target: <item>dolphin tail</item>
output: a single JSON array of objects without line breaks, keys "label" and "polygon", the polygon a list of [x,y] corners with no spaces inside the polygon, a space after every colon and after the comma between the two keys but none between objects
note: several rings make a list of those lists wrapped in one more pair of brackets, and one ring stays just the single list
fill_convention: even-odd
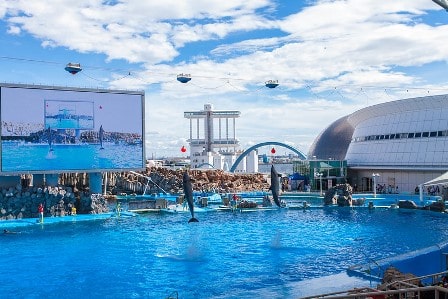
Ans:
[{"label": "dolphin tail", "polygon": [[197,219],[193,217],[188,221],[188,223],[193,222],[199,222],[198,219]]}]

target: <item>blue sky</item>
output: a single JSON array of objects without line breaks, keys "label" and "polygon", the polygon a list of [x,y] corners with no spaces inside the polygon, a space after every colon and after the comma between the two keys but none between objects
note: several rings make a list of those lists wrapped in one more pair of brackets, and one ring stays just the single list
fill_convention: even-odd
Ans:
[{"label": "blue sky", "polygon": [[[146,156],[182,156],[180,149],[189,137],[189,121],[183,118],[183,112],[201,110],[207,102],[217,110],[240,110],[242,115],[236,122],[237,134],[243,149],[260,142],[271,141],[284,142],[306,153],[319,133],[338,118],[370,105],[405,98],[448,93],[447,75],[448,45],[448,13],[431,0],[407,0],[385,1],[372,0],[316,1],[231,0],[221,1],[199,0],[130,1],[70,0],[7,0],[0,3],[0,82],[115,89],[144,90],[146,98]],[[75,76],[65,72],[64,67],[69,62],[81,63],[83,71]],[[190,73],[193,79],[185,85],[175,80],[178,73]],[[278,80],[280,84],[275,90],[264,87],[266,80]]]}]

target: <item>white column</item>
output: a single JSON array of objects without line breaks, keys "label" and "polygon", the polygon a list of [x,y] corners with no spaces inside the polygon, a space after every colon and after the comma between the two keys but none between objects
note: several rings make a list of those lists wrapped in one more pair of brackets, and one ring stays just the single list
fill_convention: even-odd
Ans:
[{"label": "white column", "polygon": [[380,176],[378,173],[374,173],[372,174],[373,182],[373,195],[375,199],[376,197],[376,189],[377,183],[376,178]]}]

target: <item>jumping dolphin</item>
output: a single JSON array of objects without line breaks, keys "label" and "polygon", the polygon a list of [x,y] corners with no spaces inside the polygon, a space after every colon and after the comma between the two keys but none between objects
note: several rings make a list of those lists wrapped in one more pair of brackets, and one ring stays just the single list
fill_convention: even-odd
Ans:
[{"label": "jumping dolphin", "polygon": [[49,152],[53,152],[52,143],[52,132],[50,127],[49,125],[47,135],[49,147]]},{"label": "jumping dolphin", "polygon": [[104,149],[103,144],[104,131],[102,125],[101,125],[99,129],[99,137],[100,145],[100,149]]},{"label": "jumping dolphin", "polygon": [[274,167],[274,165],[272,165],[271,168],[271,183],[270,190],[271,190],[274,201],[278,207],[282,207],[281,206],[279,199],[279,177],[277,172]]},{"label": "jumping dolphin", "polygon": [[193,194],[192,190],[192,186],[190,178],[187,171],[185,171],[183,175],[183,186],[185,197],[185,198],[187,201],[192,218],[188,221],[188,223],[193,222],[199,222],[194,216]]}]

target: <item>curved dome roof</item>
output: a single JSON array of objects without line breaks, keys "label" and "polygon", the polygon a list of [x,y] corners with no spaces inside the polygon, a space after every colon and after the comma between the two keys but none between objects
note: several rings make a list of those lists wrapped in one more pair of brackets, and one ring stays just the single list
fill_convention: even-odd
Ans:
[{"label": "curved dome roof", "polygon": [[344,159],[354,131],[354,126],[348,121],[349,115],[339,119],[333,123],[319,134],[319,135],[314,141],[308,153],[308,157],[309,159],[314,156],[318,159],[326,159],[331,158],[337,160],[342,160]]},{"label": "curved dome roof", "polygon": [[412,98],[397,100],[395,101],[382,103],[361,109],[355,112],[348,116],[348,120],[353,127],[356,127],[359,123],[371,118],[372,118],[387,114],[392,114],[403,113],[409,111],[423,110],[428,109],[432,109],[444,107],[448,104],[448,95],[434,95],[436,96],[431,96]]},{"label": "curved dome roof", "polygon": [[431,96],[403,99],[395,101],[382,103],[361,109],[353,113],[339,119],[334,122],[321,132],[314,141],[308,152],[309,158],[314,156],[319,159],[326,159],[331,158],[339,160],[344,160],[354,132],[356,127],[361,123],[369,119],[388,114],[400,114],[408,111],[412,111],[447,107],[448,103],[448,95],[436,95]]}]

